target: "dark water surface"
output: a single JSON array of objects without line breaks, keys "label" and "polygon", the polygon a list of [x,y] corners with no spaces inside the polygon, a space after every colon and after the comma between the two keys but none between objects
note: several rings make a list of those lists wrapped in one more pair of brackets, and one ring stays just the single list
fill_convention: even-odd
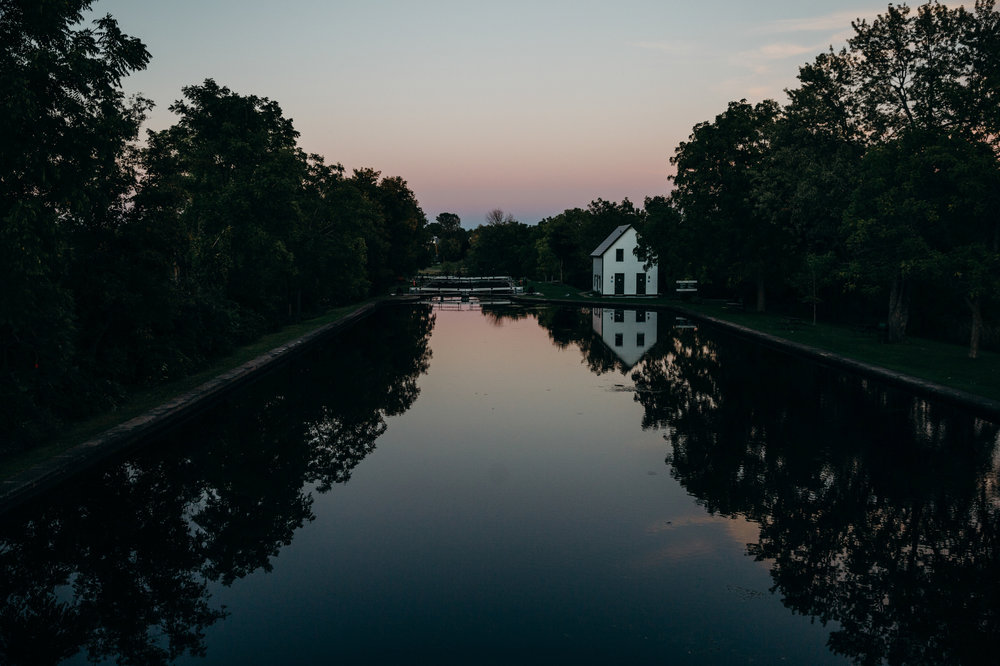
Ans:
[{"label": "dark water surface", "polygon": [[0,538],[0,663],[265,664],[288,663],[993,663],[1000,638],[1000,459],[996,424],[680,322],[665,313],[626,310],[480,308],[390,307],[290,366],[257,382],[200,420],[2,520]]}]

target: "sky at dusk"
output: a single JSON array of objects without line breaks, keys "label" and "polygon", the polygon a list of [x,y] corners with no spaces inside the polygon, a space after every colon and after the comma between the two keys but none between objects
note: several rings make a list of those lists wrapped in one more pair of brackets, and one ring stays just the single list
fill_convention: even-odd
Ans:
[{"label": "sky at dusk", "polygon": [[480,225],[489,209],[500,208],[529,224],[600,198],[617,202],[627,197],[640,206],[645,197],[669,192],[670,156],[696,123],[714,118],[732,99],[787,101],[783,89],[795,86],[798,68],[832,45],[839,48],[851,33],[851,20],[884,12],[886,2],[818,0],[775,0],[759,3],[731,0],[506,1],[390,0],[288,0],[282,2],[247,0],[96,0],[93,15],[113,14],[126,34],[141,38],[153,56],[149,67],[125,80],[126,93],[141,93],[156,103],[146,127],[162,130],[176,120],[167,107],[181,96],[181,88],[211,78],[238,93],[274,99],[300,132],[300,147],[350,169],[371,167],[408,181],[430,222],[442,211],[458,213],[467,228]]}]

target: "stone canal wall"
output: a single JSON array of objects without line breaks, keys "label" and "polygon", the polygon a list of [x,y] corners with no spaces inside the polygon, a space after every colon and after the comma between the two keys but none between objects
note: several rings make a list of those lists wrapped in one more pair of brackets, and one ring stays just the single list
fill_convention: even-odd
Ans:
[{"label": "stone canal wall", "polygon": [[135,445],[141,440],[175,427],[199,415],[237,388],[288,361],[327,336],[349,327],[369,315],[387,301],[378,301],[365,304],[341,318],[280,346],[189,391],[143,414],[106,431],[93,438],[0,481],[0,514],[29,499],[51,489],[75,475]]}]

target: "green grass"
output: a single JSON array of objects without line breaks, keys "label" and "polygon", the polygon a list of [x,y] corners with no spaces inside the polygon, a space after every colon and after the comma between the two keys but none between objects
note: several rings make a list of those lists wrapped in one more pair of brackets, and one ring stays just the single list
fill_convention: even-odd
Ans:
[{"label": "green grass", "polygon": [[789,322],[787,317],[763,313],[730,311],[715,303],[675,303],[676,306],[735,323],[799,343],[834,352],[842,356],[899,372],[995,400],[1000,400],[1000,353],[980,350],[978,359],[968,359],[968,350],[965,346],[911,337],[901,343],[889,344],[880,342],[876,335],[860,331],[850,327],[804,321]]},{"label": "green grass", "polygon": [[359,303],[333,309],[318,317],[287,326],[277,331],[263,336],[253,343],[239,348],[199,372],[165,384],[135,391],[126,402],[113,411],[102,413],[84,421],[70,424],[49,442],[40,446],[0,459],[0,478],[5,478],[59,454],[115,426],[138,416],[182,394],[195,388],[217,376],[252,360],[265,353],[327,324],[339,320],[365,303]]},{"label": "green grass", "polygon": [[[582,292],[576,288],[559,282],[545,282],[528,280],[526,286],[526,290],[525,294],[530,297],[535,296],[547,299],[560,300],[575,300],[583,298],[599,301],[599,297],[592,295],[592,292]],[[527,289],[534,288],[534,294],[527,293]]]}]

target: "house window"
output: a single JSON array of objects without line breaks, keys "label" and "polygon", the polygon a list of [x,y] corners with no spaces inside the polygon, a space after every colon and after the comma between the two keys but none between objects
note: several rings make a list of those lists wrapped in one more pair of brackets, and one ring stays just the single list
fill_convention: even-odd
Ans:
[{"label": "house window", "polygon": [[641,310],[637,310],[635,314],[637,323],[646,322],[646,311]]},{"label": "house window", "polygon": [[615,309],[613,317],[614,322],[624,322],[624,309]]},{"label": "house window", "polygon": [[624,260],[624,249],[620,248],[619,248],[615,250],[616,254],[616,261],[619,262],[623,262]]},{"label": "house window", "polygon": [[616,347],[621,347],[623,344],[623,333],[615,333],[615,339],[614,343]]},{"label": "house window", "polygon": [[645,333],[639,332],[636,337],[636,343],[637,347],[644,347],[645,341]]}]

